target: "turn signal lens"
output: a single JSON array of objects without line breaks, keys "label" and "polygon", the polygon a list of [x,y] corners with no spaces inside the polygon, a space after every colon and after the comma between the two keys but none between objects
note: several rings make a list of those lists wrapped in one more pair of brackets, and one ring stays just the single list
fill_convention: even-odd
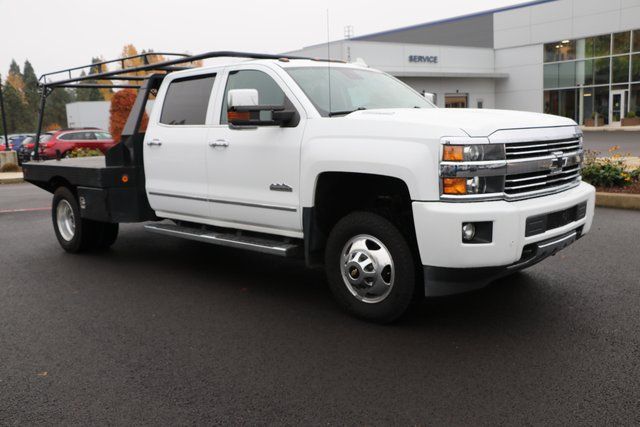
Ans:
[{"label": "turn signal lens", "polygon": [[467,194],[467,178],[443,178],[443,190],[444,194],[458,195],[462,195]]},{"label": "turn signal lens", "polygon": [[236,121],[246,121],[250,120],[250,112],[246,112],[228,111],[228,120],[229,122]]},{"label": "turn signal lens", "polygon": [[443,154],[443,161],[463,161],[464,157],[463,146],[446,145],[445,144]]}]

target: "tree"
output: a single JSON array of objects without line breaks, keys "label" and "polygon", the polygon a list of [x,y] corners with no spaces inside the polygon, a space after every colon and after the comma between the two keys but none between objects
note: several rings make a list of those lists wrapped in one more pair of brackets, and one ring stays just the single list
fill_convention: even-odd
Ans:
[{"label": "tree", "polygon": [[43,118],[44,128],[48,128],[53,124],[58,124],[63,128],[67,128],[67,122],[66,105],[71,102],[73,102],[73,97],[71,92],[65,88],[58,88],[53,90],[47,98],[44,119]]},{"label": "tree", "polygon": [[[104,101],[103,95],[98,88],[78,88],[76,91],[76,101]],[[85,83],[95,83],[95,80],[86,80]],[[80,75],[82,76],[86,76],[86,74],[83,70]]]},{"label": "tree", "polygon": [[13,85],[9,83],[7,78],[7,82],[3,87],[4,104],[7,124],[7,133],[25,132],[30,131],[30,122],[26,105],[23,100],[23,94],[18,91]]},{"label": "tree", "polygon": [[39,106],[40,96],[38,90],[38,80],[34,70],[30,62],[27,59],[24,64],[23,71],[24,92],[24,96],[26,103],[26,107],[28,114],[27,120],[30,122],[30,127],[31,129],[35,128]]},{"label": "tree", "polygon": [[[136,98],[136,92],[131,89],[125,89],[116,92],[111,100],[110,113],[110,121],[109,130],[113,138],[116,142],[120,142],[122,132],[134,103]],[[148,117],[146,113],[144,113],[141,126],[141,129],[146,129],[148,121]]]},{"label": "tree", "polygon": [[24,85],[23,76],[18,65],[14,59],[10,64],[9,73],[7,79],[7,83],[11,85],[20,95],[22,99],[24,96]]},{"label": "tree", "polygon": [[[108,71],[106,65],[104,64],[97,65],[98,63],[103,62],[103,58],[99,57],[92,57],[92,64],[97,64],[92,66],[90,70],[90,74],[96,74]],[[113,95],[113,89],[109,88],[100,88],[98,90],[102,96],[102,100],[110,101]],[[97,80],[97,84],[98,83],[104,85],[112,85],[112,82],[109,80]],[[91,82],[96,83],[93,79]]]}]

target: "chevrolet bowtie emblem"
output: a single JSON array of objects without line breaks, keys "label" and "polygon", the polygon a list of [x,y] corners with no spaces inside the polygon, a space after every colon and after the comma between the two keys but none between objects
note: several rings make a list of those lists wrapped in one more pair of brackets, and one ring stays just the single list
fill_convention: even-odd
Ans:
[{"label": "chevrolet bowtie emblem", "polygon": [[563,169],[568,163],[568,158],[563,156],[564,153],[561,151],[556,151],[551,154],[555,157],[552,161],[551,164],[550,174],[553,175],[561,173]]}]

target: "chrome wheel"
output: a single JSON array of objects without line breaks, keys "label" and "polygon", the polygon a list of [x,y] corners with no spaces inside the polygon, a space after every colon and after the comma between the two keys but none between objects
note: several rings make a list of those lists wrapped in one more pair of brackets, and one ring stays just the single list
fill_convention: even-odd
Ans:
[{"label": "chrome wheel", "polygon": [[359,235],[350,239],[344,246],[340,263],[340,267],[343,280],[350,293],[359,300],[366,303],[378,303],[384,300],[389,294],[393,286],[395,273],[393,260],[389,251],[381,241],[371,235]]},{"label": "chrome wheel", "polygon": [[76,225],[75,224],[75,216],[72,208],[69,202],[63,199],[58,204],[56,209],[56,213],[57,227],[62,238],[66,241],[70,241],[74,238]]}]

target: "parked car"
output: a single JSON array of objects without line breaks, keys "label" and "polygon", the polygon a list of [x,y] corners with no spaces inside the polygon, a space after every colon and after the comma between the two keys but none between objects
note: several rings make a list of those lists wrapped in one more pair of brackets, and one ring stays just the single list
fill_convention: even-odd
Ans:
[{"label": "parked car", "polygon": [[[34,147],[35,135],[25,138],[19,148],[16,150],[18,158],[19,163],[21,164],[32,159]],[[53,134],[48,132],[44,133],[40,136],[40,144],[45,143],[52,138]],[[42,153],[43,149],[41,144],[39,151]]]},{"label": "parked car", "polygon": [[[9,144],[9,149],[17,151],[20,147],[25,139],[34,134],[8,134]],[[0,151],[6,151],[6,146],[5,141],[3,136],[0,136]]]},{"label": "parked car", "polygon": [[[309,266],[325,266],[330,289],[344,308],[362,318],[386,323],[402,315],[416,297],[449,295],[482,287],[497,278],[531,266],[560,251],[588,233],[594,216],[595,188],[580,179],[584,153],[582,132],[573,120],[552,115],[483,109],[439,109],[401,81],[379,71],[351,64],[328,63],[312,59],[293,59],[259,54],[255,60],[152,75],[139,92],[128,122],[141,124],[147,97],[158,94],[145,131],[129,126],[122,140],[106,157],[30,163],[24,166],[25,180],[53,193],[52,216],[56,237],[64,250],[71,252],[108,248],[116,241],[120,223],[169,219],[144,226],[150,232],[282,256],[304,257]],[[147,65],[150,71],[176,62]],[[213,53],[203,57],[230,56],[228,52]]]},{"label": "parked car", "polygon": [[[85,129],[68,129],[62,130],[49,134],[40,140],[40,146],[39,157],[44,160],[68,157],[74,149],[85,148],[99,150],[104,154],[112,147],[116,144],[110,133],[99,129],[87,128]],[[28,145],[29,149],[27,153],[30,159],[33,155],[34,144],[31,141]]]},{"label": "parked car", "polygon": [[27,138],[32,137],[35,135],[30,133],[25,133],[23,134],[15,134],[9,135],[9,140],[10,146],[12,150],[18,151],[18,150]]},{"label": "parked car", "polygon": [[116,144],[112,137],[108,132],[98,129],[88,129],[83,129],[63,130],[53,133],[52,137],[45,141],[41,141],[41,146],[42,150],[40,155],[42,159],[53,159],[61,157],[69,157],[70,153],[75,149],[83,148],[99,150],[104,154],[112,147]]}]

